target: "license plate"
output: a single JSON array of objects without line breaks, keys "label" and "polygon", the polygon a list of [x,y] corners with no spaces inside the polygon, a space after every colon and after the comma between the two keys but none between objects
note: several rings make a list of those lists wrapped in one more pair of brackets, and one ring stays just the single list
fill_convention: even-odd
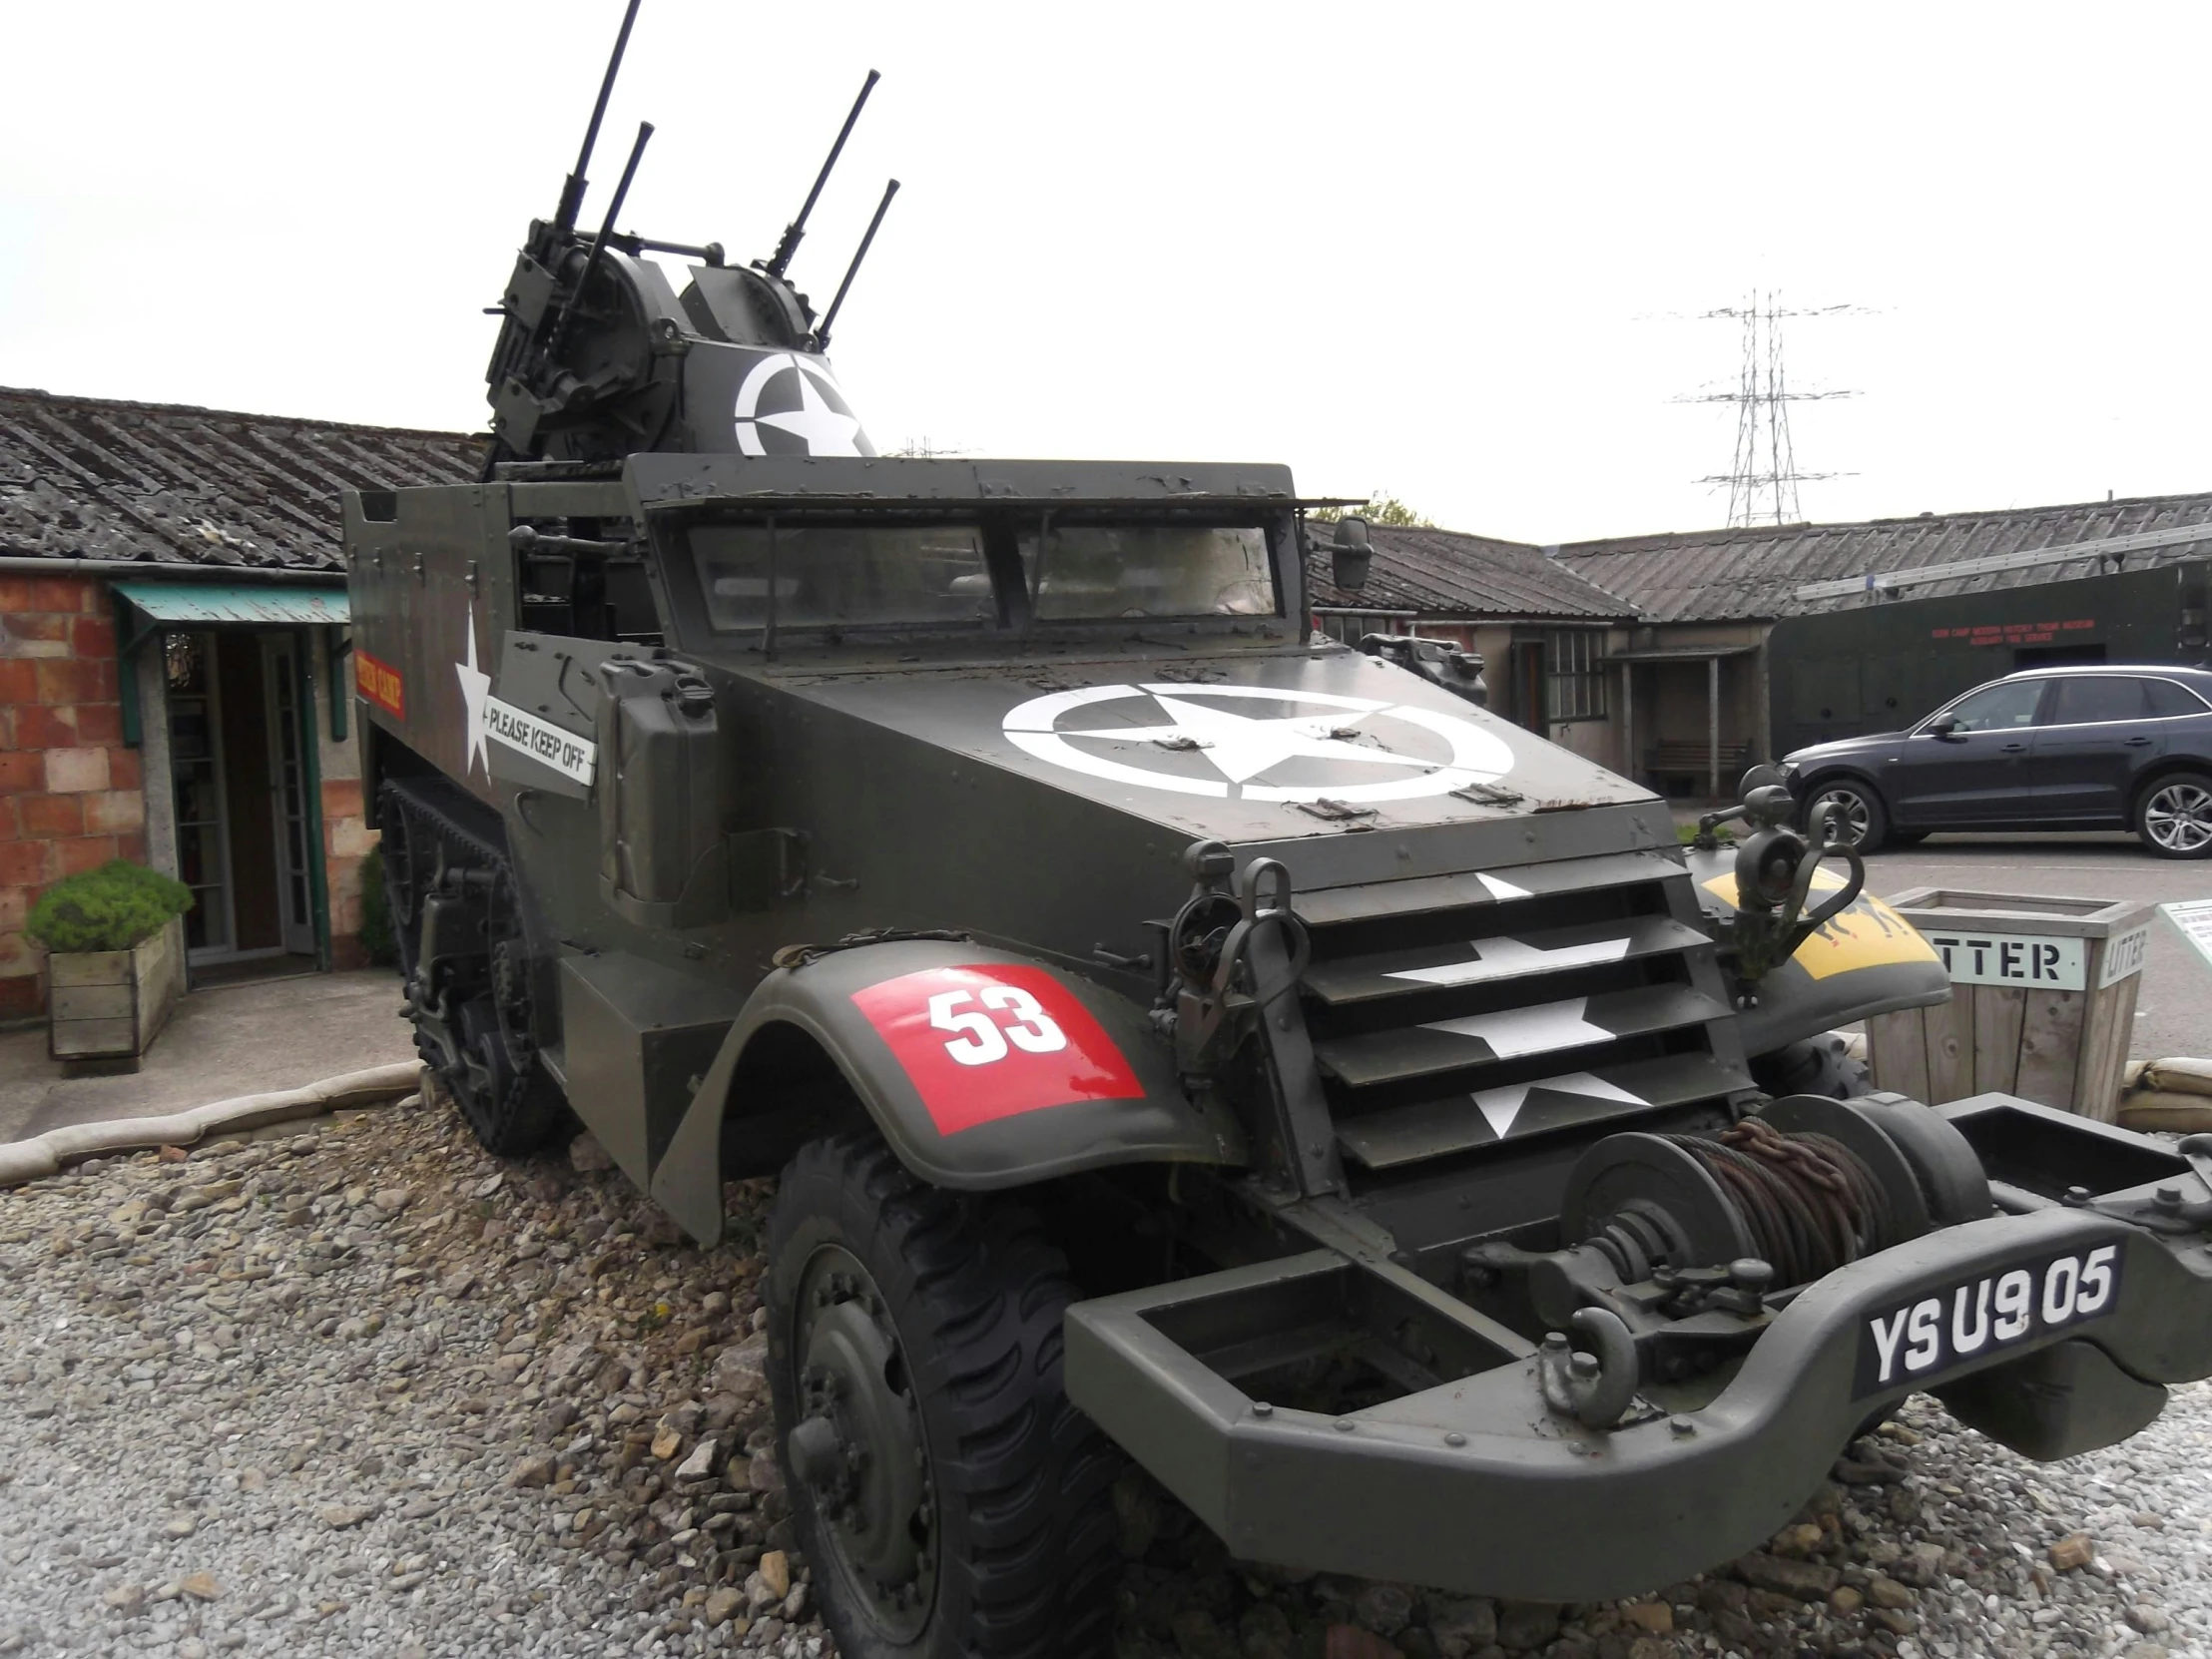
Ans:
[{"label": "license plate", "polygon": [[2121,1264],[2118,1245],[2053,1256],[1950,1285],[1863,1320],[1854,1394],[1855,1398],[1907,1383],[1923,1387],[1958,1367],[2110,1313],[2116,1305]]}]

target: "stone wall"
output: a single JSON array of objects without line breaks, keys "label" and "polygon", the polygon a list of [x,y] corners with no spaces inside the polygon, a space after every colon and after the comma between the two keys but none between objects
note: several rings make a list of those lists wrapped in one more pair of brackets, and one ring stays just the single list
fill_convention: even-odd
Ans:
[{"label": "stone wall", "polygon": [[25,914],[42,889],[64,876],[119,857],[145,859],[145,813],[139,754],[122,742],[114,614],[103,583],[90,578],[0,575],[0,1020],[36,1016],[44,1006],[44,954],[22,931]]}]

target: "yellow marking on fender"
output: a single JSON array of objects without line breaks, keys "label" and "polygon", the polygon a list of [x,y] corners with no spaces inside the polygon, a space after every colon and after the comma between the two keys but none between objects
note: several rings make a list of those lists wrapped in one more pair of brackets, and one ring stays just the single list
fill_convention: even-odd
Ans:
[{"label": "yellow marking on fender", "polygon": [[[1842,912],[1808,938],[1791,959],[1817,980],[1865,968],[1913,962],[1939,962],[1935,950],[1910,922],[1880,899],[1864,893]],[[1731,872],[1705,881],[1702,887],[1733,907],[1737,906],[1736,880]],[[1834,892],[1846,885],[1844,878],[1825,869],[1817,870],[1811,884],[1814,893]]]}]

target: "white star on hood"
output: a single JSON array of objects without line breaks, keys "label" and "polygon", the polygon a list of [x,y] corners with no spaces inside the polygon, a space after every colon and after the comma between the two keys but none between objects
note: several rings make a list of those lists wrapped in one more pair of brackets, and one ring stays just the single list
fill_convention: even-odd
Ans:
[{"label": "white star on hood", "polygon": [[480,760],[484,762],[488,778],[488,757],[485,706],[491,679],[478,668],[473,605],[468,610],[466,626],[466,661],[455,665],[467,716],[466,758],[463,772],[472,771]]},{"label": "white star on hood", "polygon": [[1124,726],[1110,729],[1066,732],[1063,736],[1110,740],[1195,745],[1211,765],[1232,783],[1242,784],[1291,759],[1320,759],[1432,771],[1444,764],[1381,751],[1330,735],[1355,724],[1363,715],[1346,714],[1266,719],[1248,717],[1158,692],[1151,694],[1175,724],[1163,726]]}]

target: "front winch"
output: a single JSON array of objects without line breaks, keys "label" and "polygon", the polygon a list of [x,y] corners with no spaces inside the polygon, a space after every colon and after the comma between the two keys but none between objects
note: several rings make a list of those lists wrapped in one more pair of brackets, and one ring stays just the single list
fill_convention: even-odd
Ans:
[{"label": "front winch", "polygon": [[1936,1112],[1901,1099],[1836,1100],[1801,1095],[1779,1101],[1714,1136],[1624,1133],[1597,1142],[1576,1162],[1561,1198],[1562,1249],[1535,1252],[1497,1241],[1474,1246],[1462,1257],[1470,1289],[1485,1289],[1505,1275],[1522,1276],[1528,1305],[1550,1332],[1538,1361],[1538,1383],[1552,1409],[1594,1428],[1621,1422],[1642,1383],[1681,1383],[1742,1354],[1796,1289],[1938,1227],[1990,1214],[1987,1182],[1968,1142]]}]

